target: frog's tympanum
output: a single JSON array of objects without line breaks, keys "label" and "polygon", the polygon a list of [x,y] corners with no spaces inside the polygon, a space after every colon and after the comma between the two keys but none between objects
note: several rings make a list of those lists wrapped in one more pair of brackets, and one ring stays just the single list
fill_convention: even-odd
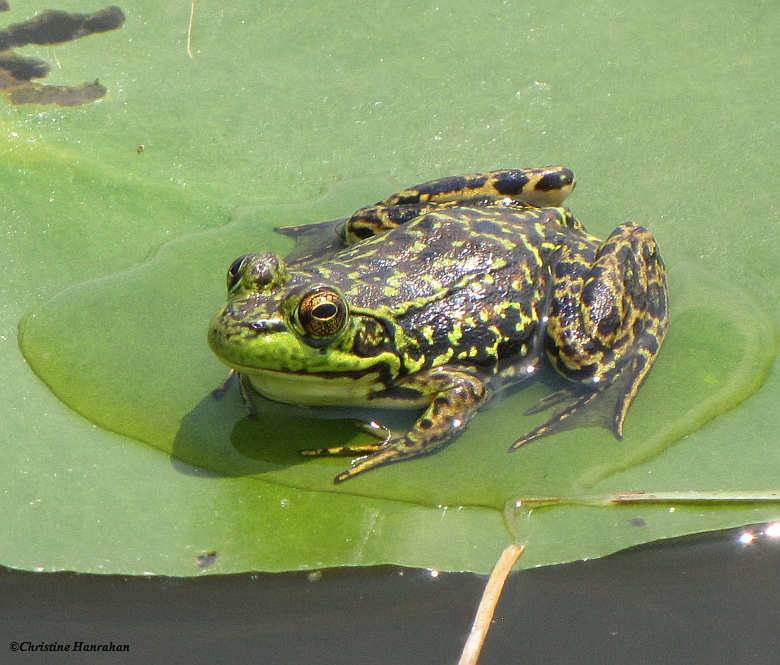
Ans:
[{"label": "frog's tympanum", "polygon": [[337,483],[379,466],[435,452],[451,441],[498,390],[534,376],[544,357],[573,387],[547,397],[530,411],[558,407],[551,418],[514,442],[509,450],[553,432],[584,424],[602,424],[620,438],[626,413],[658,353],[668,327],[668,295],[664,267],[652,234],[634,223],[621,224],[603,241],[589,234],[569,209],[559,206],[576,184],[570,169],[555,167],[498,171],[440,179],[401,191],[342,220],[281,230],[295,237],[329,230],[332,237],[285,260],[272,253],[247,254],[235,260],[227,272],[228,303],[211,321],[208,339],[213,352],[236,374],[247,405],[254,392],[276,401],[306,405],[374,406],[422,410],[411,430],[395,433],[375,424],[369,428],[383,440],[371,444],[306,450],[303,454],[357,456],[350,468],[334,478]]}]

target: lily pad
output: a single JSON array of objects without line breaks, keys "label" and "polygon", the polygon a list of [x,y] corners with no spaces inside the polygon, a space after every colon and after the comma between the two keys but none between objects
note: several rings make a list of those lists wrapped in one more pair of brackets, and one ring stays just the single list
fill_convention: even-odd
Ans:
[{"label": "lily pad", "polygon": [[[21,347],[34,372],[70,407],[101,427],[149,444],[182,461],[225,476],[253,476],[272,483],[318,491],[332,491],[425,504],[468,504],[500,508],[518,490],[531,495],[556,496],[572,494],[583,486],[651,459],[671,444],[746,398],[760,386],[774,355],[773,328],[760,309],[736,288],[714,288],[714,277],[685,264],[671,267],[673,328],[659,362],[632,409],[624,440],[619,443],[605,429],[578,429],[527,446],[509,456],[507,446],[539,420],[517,416],[538,400],[541,386],[515,392],[477,419],[470,431],[442,454],[389,467],[334,488],[331,477],[347,463],[342,459],[312,459],[299,456],[298,449],[333,446],[366,437],[349,422],[323,421],[334,410],[297,409],[258,399],[259,417],[250,420],[235,387],[221,400],[210,394],[225,373],[204,342],[206,324],[224,299],[222,273],[235,256],[250,251],[284,251],[290,240],[269,236],[267,225],[317,219],[367,186],[352,184],[339,188],[317,205],[243,211],[235,223],[218,230],[183,237],[163,246],[147,264],[67,289],[32,312],[21,325]],[[364,202],[378,198],[367,192]],[[341,410],[342,419],[355,415]]]},{"label": "lily pad", "polygon": [[[516,515],[509,509],[518,497],[642,489],[772,489],[780,467],[776,331],[778,320],[777,182],[763,174],[774,174],[778,85],[766,85],[778,55],[767,6],[651,8],[640,2],[583,7],[570,15],[535,7],[532,13],[497,2],[481,6],[480,20],[463,23],[471,8],[460,2],[418,10],[413,22],[393,8],[332,3],[326,8],[240,2],[218,7],[197,2],[189,35],[190,3],[135,2],[122,29],[57,47],[23,47],[24,54],[57,63],[46,81],[62,86],[99,77],[107,92],[102,102],[77,108],[4,106],[0,121],[5,152],[0,168],[0,192],[6,205],[0,295],[0,393],[3,503],[8,522],[0,562],[22,568],[182,575],[386,563],[486,572],[510,538],[529,539],[525,567],[596,556],[646,540],[774,518],[778,510],[759,503],[722,507],[548,507]],[[470,430],[439,455],[382,469],[334,488],[330,482],[345,460],[301,460],[295,452],[316,437],[334,444],[358,436],[349,423],[293,415],[272,405],[261,422],[245,421],[234,393],[215,403],[208,393],[224,375],[205,345],[205,327],[224,296],[224,270],[236,255],[258,248],[284,252],[291,244],[271,227],[338,217],[399,187],[448,173],[559,162],[574,168],[580,182],[570,204],[592,232],[602,235],[629,217],[653,230],[670,271],[673,325],[662,354],[629,413],[623,442],[598,429],[568,431],[508,454],[506,446],[536,421],[516,415],[550,389],[541,383],[522,388],[476,419]],[[83,11],[74,0],[57,8]],[[14,340],[20,335],[28,366]]]}]

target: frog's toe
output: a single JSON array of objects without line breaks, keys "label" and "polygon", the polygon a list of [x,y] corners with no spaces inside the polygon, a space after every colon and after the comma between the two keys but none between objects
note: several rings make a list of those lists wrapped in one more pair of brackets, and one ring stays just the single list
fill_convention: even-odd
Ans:
[{"label": "frog's toe", "polygon": [[[334,484],[338,484],[366,471],[388,464],[402,460],[408,457],[413,456],[401,446],[390,444],[384,446],[379,450],[370,454],[354,459],[349,469],[342,472],[334,478]],[[376,451],[376,443],[374,448]]]},{"label": "frog's toe", "polygon": [[387,426],[383,425],[375,420],[367,421],[355,420],[354,423],[359,429],[370,435],[382,440],[384,443],[388,443],[392,436],[392,431]]},{"label": "frog's toe", "polygon": [[334,479],[335,485],[371,469],[408,458],[419,453],[413,451],[401,441],[390,442],[389,430],[375,423],[364,423],[366,429],[370,428],[375,436],[382,437],[381,441],[363,444],[348,444],[330,447],[299,450],[299,454],[308,457],[355,457],[349,469],[337,475]]},{"label": "frog's toe", "polygon": [[573,397],[573,391],[570,389],[562,389],[541,399],[523,413],[524,416],[532,415],[549,409],[572,399]]},{"label": "frog's toe", "polygon": [[302,449],[298,451],[300,455],[308,457],[353,457],[370,453],[376,451],[379,444],[371,443],[369,444],[348,444],[322,448]]}]

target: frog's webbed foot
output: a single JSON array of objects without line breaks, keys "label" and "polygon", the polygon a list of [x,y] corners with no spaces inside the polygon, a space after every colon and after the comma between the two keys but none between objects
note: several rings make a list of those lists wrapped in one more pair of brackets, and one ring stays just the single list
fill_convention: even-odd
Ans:
[{"label": "frog's webbed foot", "polygon": [[374,422],[362,424],[365,430],[383,440],[368,444],[339,446],[330,448],[305,450],[300,453],[309,456],[338,456],[359,454],[350,467],[334,478],[334,483],[338,484],[366,471],[388,464],[433,453],[449,443],[455,435],[464,430],[486,398],[486,389],[482,380],[468,373],[443,367],[439,367],[410,377],[402,386],[432,393],[432,401],[410,430],[406,434],[393,435],[390,430]]},{"label": "frog's webbed foot", "polygon": [[624,420],[639,383],[649,369],[650,360],[640,350],[623,364],[618,374],[611,382],[596,389],[581,387],[560,390],[540,400],[523,414],[530,415],[563,405],[554,415],[545,422],[514,442],[508,450],[512,451],[529,442],[557,432],[584,426],[601,426],[611,431],[618,440],[622,439]]},{"label": "frog's webbed foot", "polygon": [[340,218],[323,222],[312,223],[286,227],[278,227],[274,229],[277,233],[295,239],[295,247],[283,258],[288,265],[294,261],[300,264],[308,264],[325,260],[345,246],[343,228],[347,218]]},{"label": "frog's webbed foot", "polygon": [[589,422],[583,422],[584,418],[587,413],[584,408],[591,405],[599,395],[599,391],[592,391],[578,395],[570,390],[562,390],[542,399],[524,413],[525,416],[540,412],[567,402],[569,404],[558,411],[543,424],[535,428],[522,437],[518,439],[509,447],[509,451],[515,450],[524,444],[556,432],[593,423]]},{"label": "frog's webbed foot", "polygon": [[572,389],[567,388],[555,392],[541,399],[523,413],[524,417],[545,411],[564,402],[569,401],[573,398],[573,393]]}]

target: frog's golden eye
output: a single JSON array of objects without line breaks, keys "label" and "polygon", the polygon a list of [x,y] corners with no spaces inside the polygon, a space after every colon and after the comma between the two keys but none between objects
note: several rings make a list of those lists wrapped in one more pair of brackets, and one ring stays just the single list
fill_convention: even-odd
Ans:
[{"label": "frog's golden eye", "polygon": [[319,287],[306,294],[301,300],[298,306],[297,316],[301,326],[306,334],[314,338],[327,338],[332,337],[343,330],[347,320],[348,310],[346,302],[342,295],[334,289],[326,287]]}]

